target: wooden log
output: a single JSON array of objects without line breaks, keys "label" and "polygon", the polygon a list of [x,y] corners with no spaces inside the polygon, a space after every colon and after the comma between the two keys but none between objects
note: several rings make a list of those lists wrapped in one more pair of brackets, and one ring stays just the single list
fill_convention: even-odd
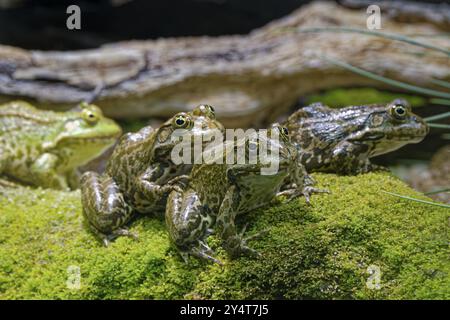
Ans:
[{"label": "wooden log", "polygon": [[[218,115],[226,126],[244,127],[272,120],[295,103],[299,97],[316,91],[335,87],[362,86],[386,87],[380,83],[357,75],[324,60],[323,56],[345,61],[361,68],[402,81],[433,88],[432,79],[450,80],[450,65],[449,56],[441,52],[410,45],[402,42],[356,33],[333,32],[311,33],[298,32],[306,28],[322,26],[341,26],[365,29],[367,16],[364,10],[352,10],[330,2],[314,2],[294,12],[290,15],[243,36],[193,37],[121,42],[90,50],[63,52],[28,51],[0,45],[0,100],[9,100],[16,97],[25,98],[43,108],[66,108],[89,97],[98,85],[105,86],[96,101],[109,116],[117,118],[166,117],[176,112],[190,109],[198,103],[208,103],[216,106]],[[449,37],[438,36],[442,31],[433,24],[423,21],[406,24],[382,17],[382,31],[411,36],[430,44],[448,49],[450,45]]]}]

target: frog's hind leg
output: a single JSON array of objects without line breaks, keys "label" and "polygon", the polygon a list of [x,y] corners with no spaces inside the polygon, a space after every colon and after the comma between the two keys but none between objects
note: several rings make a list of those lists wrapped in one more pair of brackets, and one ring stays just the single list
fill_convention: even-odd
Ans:
[{"label": "frog's hind leg", "polygon": [[244,236],[246,229],[246,225],[241,232],[238,232],[235,223],[235,219],[238,212],[238,206],[240,202],[240,197],[236,186],[231,186],[228,190],[222,202],[218,213],[216,225],[217,225],[218,234],[223,241],[223,246],[231,257],[236,257],[242,254],[259,257],[262,255],[257,251],[248,246],[248,241],[259,238],[267,234],[268,230],[264,230],[254,235],[247,237]]},{"label": "frog's hind leg", "polygon": [[126,202],[122,193],[112,178],[106,175],[100,175],[94,172],[85,172],[81,178],[81,197],[83,209],[83,213],[89,224],[93,230],[103,241],[106,246],[113,240],[120,236],[126,236],[136,238],[138,237],[123,227],[131,219],[133,210]]},{"label": "frog's hind leg", "polygon": [[198,195],[192,189],[187,189],[181,192],[176,190],[171,192],[168,198],[165,216],[166,222],[171,240],[177,248],[184,260],[187,262],[187,257],[191,255],[201,259],[217,263],[222,264],[219,260],[213,257],[214,251],[206,244],[205,240],[212,231],[210,227],[213,223],[205,207],[201,205]]}]

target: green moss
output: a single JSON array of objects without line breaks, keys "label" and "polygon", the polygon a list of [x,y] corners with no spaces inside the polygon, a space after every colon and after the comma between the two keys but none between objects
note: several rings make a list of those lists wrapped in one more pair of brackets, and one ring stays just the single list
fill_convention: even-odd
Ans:
[{"label": "green moss", "polygon": [[316,102],[321,102],[329,106],[338,108],[353,105],[357,105],[381,103],[387,103],[397,98],[403,98],[410,102],[412,107],[417,107],[424,106],[426,102],[425,98],[418,96],[388,92],[370,88],[353,88],[349,89],[334,89],[315,95],[308,96],[306,99],[305,104],[310,104]]},{"label": "green moss", "polygon": [[[321,174],[315,175],[321,187],[328,187],[333,194],[312,196],[312,206],[307,206],[303,199],[283,204],[280,199],[268,206],[240,219],[239,224],[249,223],[249,234],[268,228],[268,235],[250,244],[264,255],[262,259],[242,257],[231,262],[220,248],[218,239],[211,237],[208,241],[225,263],[224,267],[198,261],[192,258],[186,265],[169,243],[164,221],[153,217],[143,217],[132,223],[131,230],[140,234],[140,241],[122,237],[105,249],[85,227],[81,213],[79,192],[59,192],[24,188],[0,192],[0,299],[32,298],[93,299],[139,298],[162,299],[189,298],[193,299],[254,298],[270,298],[397,299],[450,299],[450,271],[448,237],[449,210],[397,198],[380,192],[384,190],[426,199],[392,176],[383,173],[349,177]],[[371,275],[366,270],[371,264],[381,269],[381,286],[379,290],[370,289],[365,285]],[[69,289],[66,282],[70,279],[69,266],[79,267],[81,274],[81,289]]]}]

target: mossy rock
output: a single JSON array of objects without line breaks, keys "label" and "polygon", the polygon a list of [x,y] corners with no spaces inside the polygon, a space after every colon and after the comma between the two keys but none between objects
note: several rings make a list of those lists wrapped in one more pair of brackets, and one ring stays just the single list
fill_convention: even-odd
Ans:
[{"label": "mossy rock", "polygon": [[[258,259],[244,257],[231,261],[220,248],[218,238],[210,237],[209,242],[225,265],[220,266],[191,259],[186,265],[170,244],[163,220],[152,217],[140,217],[131,224],[131,230],[140,234],[139,242],[129,238],[120,238],[107,248],[103,247],[83,223],[78,192],[58,192],[47,190],[23,188],[0,191],[0,299],[42,299],[47,298],[78,299],[148,299],[221,299],[225,298],[300,299],[450,299],[450,273],[448,227],[450,210],[397,198],[380,191],[385,190],[424,199],[428,198],[412,190],[396,178],[386,173],[377,173],[350,177],[321,174],[314,175],[320,186],[329,188],[332,193],[312,196],[312,206],[306,206],[304,199],[282,204],[280,198],[271,205],[242,218],[237,224],[249,223],[248,235],[269,227],[269,233],[263,238],[249,243],[264,256]],[[81,285],[74,288],[73,276],[79,268]],[[381,272],[369,273],[370,268]],[[379,283],[373,281],[379,274]]]}]

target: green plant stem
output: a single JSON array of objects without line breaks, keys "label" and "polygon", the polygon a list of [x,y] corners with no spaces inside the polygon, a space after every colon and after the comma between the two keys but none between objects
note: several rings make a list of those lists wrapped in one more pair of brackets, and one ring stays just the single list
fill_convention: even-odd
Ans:
[{"label": "green plant stem", "polygon": [[430,99],[430,102],[434,104],[445,105],[446,105],[450,106],[450,100],[446,99]]},{"label": "green plant stem", "polygon": [[386,193],[400,198],[413,201],[431,205],[447,208],[449,208],[450,210],[450,205],[428,201],[423,200],[410,197],[398,194],[385,191],[381,190],[384,193]]},{"label": "green plant stem", "polygon": [[446,88],[450,88],[450,82],[437,79],[430,79],[431,82],[435,84],[439,85]]},{"label": "green plant stem", "polygon": [[345,62],[330,58],[325,56],[321,56],[321,58],[329,62],[342,67],[348,70],[361,75],[387,84],[423,94],[443,98],[450,99],[450,93],[443,92],[425,88],[409,84],[399,81],[384,77],[384,76],[377,75],[371,72],[351,65]]},{"label": "green plant stem", "polygon": [[443,188],[445,189],[440,189],[432,191],[425,193],[423,194],[427,195],[431,195],[440,193],[449,192],[450,190],[450,188]]},{"label": "green plant stem", "polygon": [[431,128],[447,129],[450,129],[450,125],[443,124],[429,123],[428,122],[428,126]]},{"label": "green plant stem", "polygon": [[444,119],[450,117],[450,112],[447,112],[440,114],[424,118],[425,121],[427,122],[431,122],[437,120]]}]

